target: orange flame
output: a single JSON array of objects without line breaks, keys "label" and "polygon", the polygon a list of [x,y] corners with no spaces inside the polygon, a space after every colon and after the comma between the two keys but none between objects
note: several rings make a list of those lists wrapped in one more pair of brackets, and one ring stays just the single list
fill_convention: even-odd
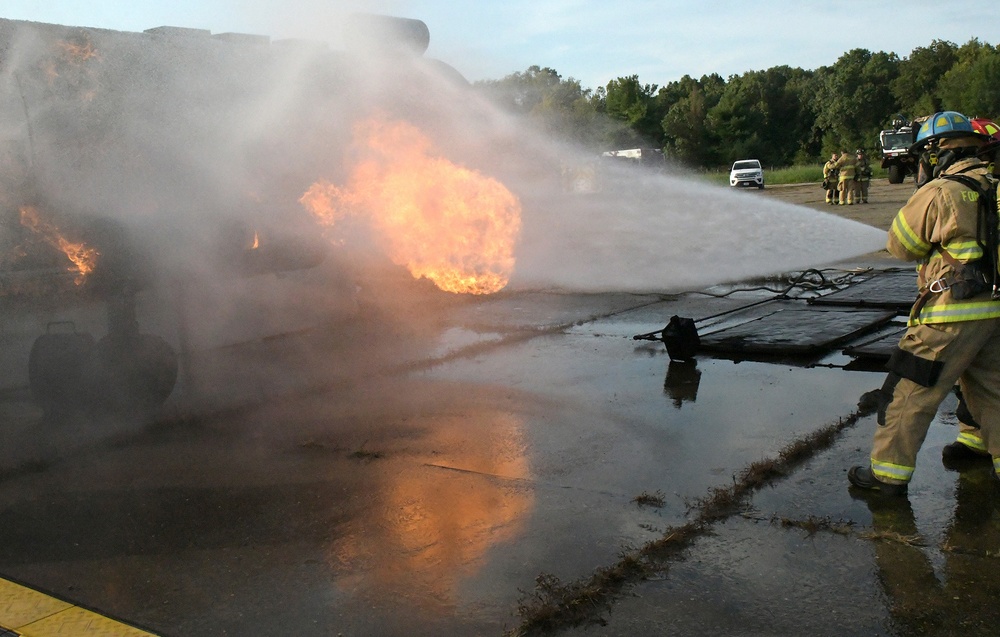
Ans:
[{"label": "orange flame", "polygon": [[69,62],[77,64],[81,64],[91,59],[101,60],[101,57],[91,41],[84,39],[83,41],[76,43],[65,41],[58,42],[59,47],[63,53],[63,59]]},{"label": "orange flame", "polygon": [[513,253],[520,230],[521,203],[503,184],[478,172],[432,155],[432,141],[409,123],[374,118],[357,124],[354,133],[354,145],[361,159],[354,167],[347,185],[343,188],[323,180],[313,184],[299,201],[323,223],[330,226],[349,215],[363,215],[371,224],[388,256],[396,264],[405,266],[415,278],[426,277],[442,290],[455,293],[487,294],[497,292],[507,285],[515,263]]},{"label": "orange flame", "polygon": [[102,57],[88,37],[84,36],[73,41],[60,40],[54,46],[57,52],[51,59],[43,63],[43,69],[51,86],[56,83],[56,79],[60,79],[72,86],[79,92],[81,101],[92,101],[98,94],[92,74],[93,69],[86,63],[91,61],[102,62]]},{"label": "orange flame", "polygon": [[72,242],[65,238],[55,225],[42,219],[36,209],[31,206],[21,206],[20,211],[20,219],[21,225],[40,235],[46,242],[63,252],[73,265],[67,269],[79,273],[74,280],[77,285],[81,284],[89,273],[94,269],[99,255],[98,250],[88,247],[84,242]]}]

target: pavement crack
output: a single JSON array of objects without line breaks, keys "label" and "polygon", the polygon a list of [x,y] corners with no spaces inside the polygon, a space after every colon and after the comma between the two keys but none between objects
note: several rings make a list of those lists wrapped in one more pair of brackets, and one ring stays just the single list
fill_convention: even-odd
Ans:
[{"label": "pavement crack", "polygon": [[523,592],[518,607],[521,624],[506,633],[506,637],[528,637],[534,635],[549,635],[568,628],[587,625],[606,625],[605,617],[626,587],[665,573],[673,561],[679,558],[700,538],[710,533],[714,525],[743,512],[753,493],[774,482],[782,479],[814,456],[832,446],[842,431],[855,425],[866,414],[856,411],[786,445],[775,457],[753,462],[740,471],[730,486],[711,488],[707,496],[694,502],[690,509],[694,516],[688,523],[666,529],[661,537],[635,549],[625,549],[617,563],[597,569],[592,575],[573,582],[563,583],[553,575],[544,573],[536,577],[534,591]]}]

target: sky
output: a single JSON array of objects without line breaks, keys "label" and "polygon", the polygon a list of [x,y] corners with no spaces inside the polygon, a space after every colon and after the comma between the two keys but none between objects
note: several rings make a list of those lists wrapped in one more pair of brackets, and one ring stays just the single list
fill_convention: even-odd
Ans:
[{"label": "sky", "polygon": [[927,47],[934,39],[963,44],[973,38],[995,45],[1000,44],[1000,22],[984,2],[964,0],[932,1],[839,0],[835,2],[757,0],[697,2],[666,0],[465,0],[174,0],[168,3],[161,0],[0,0],[0,18],[129,31],[169,26],[266,35],[275,40],[289,38],[325,41],[333,48],[340,48],[342,17],[353,12],[379,13],[423,20],[431,33],[427,56],[449,63],[471,81],[498,79],[534,65],[555,69],[564,79],[575,78],[586,88],[597,88],[618,77],[637,75],[641,83],[663,86],[686,75],[697,78],[715,72],[725,77],[782,65],[811,69],[831,65],[844,53],[855,48],[891,52],[906,58],[915,47]]}]

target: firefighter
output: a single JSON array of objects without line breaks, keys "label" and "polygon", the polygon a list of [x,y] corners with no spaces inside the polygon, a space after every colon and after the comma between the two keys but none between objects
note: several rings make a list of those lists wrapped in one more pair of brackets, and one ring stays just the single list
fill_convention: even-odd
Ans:
[{"label": "firefighter", "polygon": [[987,162],[990,171],[994,177],[1000,177],[1000,165],[998,165],[1000,146],[1000,125],[991,120],[983,118],[977,118],[970,121],[975,132],[986,138],[988,140],[979,153],[980,158]]},{"label": "firefighter", "polygon": [[839,205],[853,205],[855,166],[856,161],[854,157],[845,150],[841,152],[841,155],[835,164],[838,171],[838,179]]},{"label": "firefighter", "polygon": [[887,250],[899,259],[918,262],[918,285],[921,293],[910,312],[907,329],[888,365],[890,372],[881,391],[891,398],[878,418],[869,465],[851,467],[847,477],[853,486],[890,495],[904,496],[915,468],[915,459],[938,407],[958,381],[972,417],[978,422],[985,450],[993,457],[994,472],[1000,472],[1000,378],[1000,300],[992,297],[997,282],[996,184],[980,154],[987,146],[987,138],[974,130],[968,118],[954,111],[938,112],[921,125],[911,152],[918,153],[929,144],[937,143],[939,176],[914,193],[896,216],[888,235]]},{"label": "firefighter", "polygon": [[854,200],[858,204],[868,203],[869,189],[872,173],[872,169],[869,161],[863,149],[856,149],[855,181]]},{"label": "firefighter", "polygon": [[834,151],[831,155],[830,160],[825,163],[823,167],[823,185],[825,192],[825,203],[836,205],[838,201],[837,186],[839,173],[836,167],[838,156]]},{"label": "firefighter", "polygon": [[[980,432],[980,426],[970,412],[959,385],[954,390],[959,400],[956,414],[959,424],[959,432],[955,441],[942,448],[942,460],[945,466],[951,469],[964,469],[972,462],[990,460],[990,455]],[[975,132],[990,139],[979,151],[978,156],[988,164],[988,168],[995,177],[1000,177],[1000,165],[997,161],[1000,148],[1000,126],[988,119],[974,119],[970,122]]]}]

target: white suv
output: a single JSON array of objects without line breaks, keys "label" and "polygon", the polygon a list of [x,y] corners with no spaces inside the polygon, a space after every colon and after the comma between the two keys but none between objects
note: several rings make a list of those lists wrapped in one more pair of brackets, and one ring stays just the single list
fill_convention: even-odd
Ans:
[{"label": "white suv", "polygon": [[764,182],[763,171],[759,160],[755,159],[737,160],[732,167],[729,180],[732,187],[741,186],[755,186],[760,189],[764,189]]}]

